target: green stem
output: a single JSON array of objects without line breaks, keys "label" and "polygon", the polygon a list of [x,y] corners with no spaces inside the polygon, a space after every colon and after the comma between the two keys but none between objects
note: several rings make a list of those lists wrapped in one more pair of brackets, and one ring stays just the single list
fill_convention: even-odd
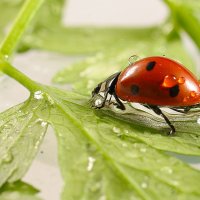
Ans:
[{"label": "green stem", "polygon": [[10,64],[7,62],[3,60],[0,60],[0,71],[1,71],[14,79],[20,83],[30,91],[33,92],[41,89],[40,84],[39,84],[32,80],[24,74],[18,70]]},{"label": "green stem", "polygon": [[[171,11],[174,16],[174,19],[178,25],[188,33],[188,34],[193,40],[199,49],[200,49],[200,23],[199,19],[195,15],[193,11],[194,7],[192,8],[190,8],[187,4],[183,3],[185,2],[169,0],[164,0],[166,4],[167,4]],[[195,6],[194,4],[193,6]]]},{"label": "green stem", "polygon": [[27,0],[24,4],[21,10],[12,27],[9,33],[1,45],[0,50],[0,54],[7,57],[8,56],[9,56],[13,53],[16,48],[16,47],[28,25],[31,20],[44,0]]}]

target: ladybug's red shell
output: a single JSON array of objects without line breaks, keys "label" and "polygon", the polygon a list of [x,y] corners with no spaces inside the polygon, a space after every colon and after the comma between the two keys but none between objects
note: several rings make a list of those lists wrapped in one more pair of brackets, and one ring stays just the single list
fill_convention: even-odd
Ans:
[{"label": "ladybug's red shell", "polygon": [[194,105],[200,103],[200,88],[199,83],[195,76],[181,64],[173,60],[163,57],[147,57],[136,62],[127,67],[119,76],[115,89],[117,95],[120,99],[131,102],[135,102],[152,105],[165,106],[187,106]]}]

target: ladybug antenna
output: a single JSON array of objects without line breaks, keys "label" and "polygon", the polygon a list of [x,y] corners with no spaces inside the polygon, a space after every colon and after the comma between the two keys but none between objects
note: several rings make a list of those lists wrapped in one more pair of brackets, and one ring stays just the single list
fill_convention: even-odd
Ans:
[{"label": "ladybug antenna", "polygon": [[128,61],[129,65],[133,64],[135,62],[139,59],[139,56],[135,55],[133,55],[129,57]]}]

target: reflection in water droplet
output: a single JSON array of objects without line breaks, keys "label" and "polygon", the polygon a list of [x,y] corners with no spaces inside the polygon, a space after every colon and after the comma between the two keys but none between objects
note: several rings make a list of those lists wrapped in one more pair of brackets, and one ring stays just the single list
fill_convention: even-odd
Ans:
[{"label": "reflection in water droplet", "polygon": [[34,98],[38,100],[41,99],[43,99],[43,95],[42,91],[36,91],[34,94]]},{"label": "reflection in water droplet", "polygon": [[162,86],[166,88],[170,88],[176,85],[177,85],[177,80],[175,76],[173,75],[166,75],[164,78],[162,85]]},{"label": "reflection in water droplet", "polygon": [[96,99],[95,102],[95,106],[98,107],[102,105],[102,100],[100,99]]},{"label": "reflection in water droplet", "polygon": [[179,85],[180,84],[184,84],[185,82],[185,78],[184,77],[180,77],[178,80]]},{"label": "reflection in water droplet", "polygon": [[146,182],[142,182],[141,187],[144,189],[146,189],[148,185],[147,184]]},{"label": "reflection in water droplet", "polygon": [[88,157],[88,162],[87,171],[91,171],[93,168],[94,164],[96,160],[96,159],[92,157]]}]

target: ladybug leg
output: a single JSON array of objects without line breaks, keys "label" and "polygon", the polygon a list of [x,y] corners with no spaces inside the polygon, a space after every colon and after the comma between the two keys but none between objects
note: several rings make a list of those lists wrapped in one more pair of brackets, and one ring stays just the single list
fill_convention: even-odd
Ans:
[{"label": "ladybug leg", "polygon": [[181,109],[176,108],[172,108],[170,109],[180,113],[186,113],[191,109],[185,109],[187,108]]},{"label": "ladybug leg", "polygon": [[169,126],[170,128],[169,135],[173,135],[175,132],[175,128],[171,123],[167,117],[162,113],[161,109],[157,106],[152,105],[148,105],[150,109],[151,109],[158,115],[162,116],[163,118]]},{"label": "ladybug leg", "polygon": [[116,94],[114,90],[113,95],[118,105],[117,104],[117,108],[122,109],[120,110],[125,110],[125,106],[124,105],[120,100]]}]

